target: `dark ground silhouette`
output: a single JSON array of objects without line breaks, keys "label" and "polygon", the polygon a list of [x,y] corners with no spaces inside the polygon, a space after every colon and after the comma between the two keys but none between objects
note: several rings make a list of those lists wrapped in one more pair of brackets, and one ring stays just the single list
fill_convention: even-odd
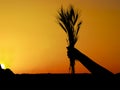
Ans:
[{"label": "dark ground silhouette", "polygon": [[[46,74],[48,73],[44,74],[17,74],[11,75],[10,73],[8,74],[9,78],[4,79],[0,79],[0,88],[120,88],[120,73],[114,75],[114,79],[106,80],[105,80],[98,78],[94,77],[94,75],[86,73],[84,74],[80,73],[82,74],[63,74],[65,73],[61,74]],[[1,76],[0,78],[2,78]]]}]

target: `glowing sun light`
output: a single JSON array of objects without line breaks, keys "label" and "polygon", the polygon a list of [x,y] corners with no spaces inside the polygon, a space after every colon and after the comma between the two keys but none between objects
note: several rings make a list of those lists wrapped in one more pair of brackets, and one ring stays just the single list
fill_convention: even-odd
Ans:
[{"label": "glowing sun light", "polygon": [[1,64],[1,68],[4,69],[5,69],[5,65],[3,64]]}]

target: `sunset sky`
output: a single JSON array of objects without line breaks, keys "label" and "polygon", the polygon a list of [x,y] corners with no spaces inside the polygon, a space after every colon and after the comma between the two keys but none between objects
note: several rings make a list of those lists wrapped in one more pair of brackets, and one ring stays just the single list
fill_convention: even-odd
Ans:
[{"label": "sunset sky", "polygon": [[[67,35],[57,23],[56,16],[57,18],[58,13],[57,13],[62,5],[66,9],[69,5],[73,5],[75,9],[79,11],[80,18],[83,22],[80,29],[78,42],[77,42],[75,47],[96,62],[114,73],[120,72],[120,16],[120,0],[0,0],[0,63],[4,63],[6,67],[11,69],[15,73],[69,73],[69,60],[67,56],[66,49],[67,45],[66,38],[67,40]],[[76,61],[75,69],[77,73],[86,73],[88,72],[86,68],[82,66],[82,64]]]}]

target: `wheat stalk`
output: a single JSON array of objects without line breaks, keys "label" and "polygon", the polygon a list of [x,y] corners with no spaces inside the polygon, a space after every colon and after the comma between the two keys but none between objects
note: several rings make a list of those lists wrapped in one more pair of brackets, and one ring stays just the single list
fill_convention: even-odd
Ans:
[{"label": "wheat stalk", "polygon": [[[71,6],[66,10],[64,10],[62,6],[59,12],[58,10],[58,22],[59,24],[66,33],[67,33],[68,38],[67,42],[68,40],[68,47],[67,48],[69,49],[74,48],[76,43],[78,39],[78,34],[80,27],[80,26],[82,23],[80,20],[78,23],[78,20],[79,16],[77,11],[76,13],[74,9],[73,6]],[[76,73],[75,72],[74,68],[75,60],[74,58],[70,58],[70,65],[72,74]]]}]

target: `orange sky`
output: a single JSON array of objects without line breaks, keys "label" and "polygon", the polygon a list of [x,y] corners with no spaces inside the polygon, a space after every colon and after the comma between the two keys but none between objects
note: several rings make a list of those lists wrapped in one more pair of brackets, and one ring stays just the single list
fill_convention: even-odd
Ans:
[{"label": "orange sky", "polygon": [[[69,73],[69,60],[66,53],[66,48],[67,44],[66,39],[67,38],[66,34],[57,23],[56,18],[58,9],[62,6],[66,7],[72,4],[76,9],[80,11],[81,19],[83,22],[80,29],[78,42],[76,43],[76,47],[96,62],[105,67],[114,73],[120,72],[120,54],[119,56],[120,50],[120,22],[119,24],[120,18],[120,9],[119,0],[0,0],[0,63],[4,63],[6,67],[10,68],[14,73]],[[89,72],[78,62],[76,62],[76,73],[84,73]]]}]

